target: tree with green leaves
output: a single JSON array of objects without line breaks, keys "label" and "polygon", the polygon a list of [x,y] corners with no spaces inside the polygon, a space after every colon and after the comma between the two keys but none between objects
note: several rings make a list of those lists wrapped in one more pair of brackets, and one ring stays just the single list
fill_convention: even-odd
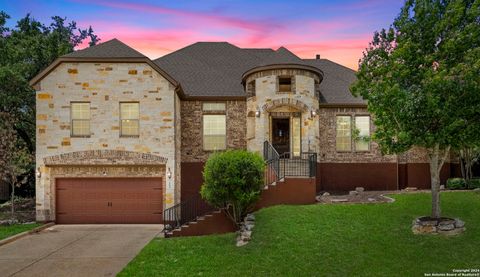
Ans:
[{"label": "tree with green leaves", "polygon": [[[32,78],[54,61],[57,57],[71,52],[88,38],[90,45],[94,45],[100,40],[94,33],[91,27],[87,29],[78,29],[75,22],[66,22],[66,18],[56,16],[52,17],[52,23],[48,26],[37,21],[29,15],[19,20],[14,28],[5,27],[9,17],[5,12],[0,11],[0,113],[8,114],[8,118],[15,118],[14,124],[10,125],[14,130],[16,140],[15,145],[26,148],[32,162],[25,165],[27,170],[21,170],[23,176],[17,176],[22,180],[25,174],[30,176],[29,180],[34,180],[34,166],[35,140],[35,91],[27,84]],[[9,156],[4,152],[0,157],[4,162]]]},{"label": "tree with green leaves", "polygon": [[360,61],[356,81],[351,88],[353,94],[362,96],[368,103],[368,110],[373,115],[376,128],[373,139],[377,141],[385,154],[403,153],[415,146],[427,149],[430,165],[432,200],[432,218],[440,218],[440,170],[447,159],[451,149],[471,145],[480,135],[480,0],[407,0],[398,16],[390,27],[375,33],[373,39]]},{"label": "tree with green leaves", "polygon": [[228,215],[238,226],[247,213],[251,211],[254,205],[260,197],[261,190],[264,184],[264,175],[265,163],[263,159],[259,154],[243,150],[230,150],[212,154],[206,162],[203,173],[204,183],[201,188],[201,196],[211,205],[215,207],[224,209]]}]

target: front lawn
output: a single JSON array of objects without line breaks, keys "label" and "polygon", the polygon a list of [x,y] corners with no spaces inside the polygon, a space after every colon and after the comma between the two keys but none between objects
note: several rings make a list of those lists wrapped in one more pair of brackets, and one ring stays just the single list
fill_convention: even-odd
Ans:
[{"label": "front lawn", "polygon": [[480,194],[472,192],[448,192],[441,195],[443,216],[459,217],[466,222],[466,233],[456,237],[413,235],[410,229],[412,221],[416,217],[430,214],[430,194],[425,193],[394,195],[396,202],[387,204],[341,205],[278,206],[260,210],[256,214],[257,221],[250,244],[240,248],[235,247],[235,234],[165,239],[156,239],[146,246],[136,258],[121,272],[119,276],[191,276],[196,275],[219,276],[387,276],[421,276],[425,273],[451,273],[453,269],[461,269],[480,268]]},{"label": "front lawn", "polygon": [[4,239],[22,232],[30,230],[37,227],[41,225],[42,224],[31,223],[33,224],[16,224],[5,226],[0,226],[0,240]]}]

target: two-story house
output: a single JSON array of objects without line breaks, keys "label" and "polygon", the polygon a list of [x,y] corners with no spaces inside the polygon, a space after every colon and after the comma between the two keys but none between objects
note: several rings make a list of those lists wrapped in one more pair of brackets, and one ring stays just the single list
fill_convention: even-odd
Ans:
[{"label": "two-story house", "polygon": [[[114,38],[107,42],[62,56],[30,82],[37,92],[36,164],[37,172],[36,186],[37,220],[64,223],[146,223],[161,222],[163,210],[199,192],[202,181],[202,168],[209,155],[214,151],[229,149],[245,149],[263,154],[265,143],[272,146],[284,159],[302,159],[302,153],[316,153],[316,171],[315,180],[317,192],[349,190],[359,186],[369,190],[395,190],[410,186],[429,188],[428,159],[422,150],[414,150],[402,155],[382,156],[376,143],[367,139],[374,129],[365,101],[350,94],[349,87],[355,80],[355,71],[325,59],[301,59],[285,48],[273,49],[246,49],[224,42],[198,42],[153,61]],[[444,179],[450,175],[450,164],[446,164],[442,175]]]}]

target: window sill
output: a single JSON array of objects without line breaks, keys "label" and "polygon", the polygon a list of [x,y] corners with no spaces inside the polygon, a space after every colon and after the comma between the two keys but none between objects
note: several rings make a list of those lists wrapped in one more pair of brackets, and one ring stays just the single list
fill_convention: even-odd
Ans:
[{"label": "window sill", "polygon": [[74,138],[90,138],[91,136],[92,135],[87,135],[83,136],[79,135],[72,135],[69,137]]},{"label": "window sill", "polygon": [[130,135],[132,136],[121,135],[120,138],[139,138],[139,135]]}]

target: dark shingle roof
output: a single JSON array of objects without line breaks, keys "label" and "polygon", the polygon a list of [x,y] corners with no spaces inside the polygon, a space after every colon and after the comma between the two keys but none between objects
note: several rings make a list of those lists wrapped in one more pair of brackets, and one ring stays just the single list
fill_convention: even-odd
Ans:
[{"label": "dark shingle roof", "polygon": [[[355,71],[325,59],[309,59],[303,60],[282,46],[276,50],[265,48],[243,49],[226,42],[198,42],[164,56],[153,62],[180,83],[186,95],[196,97],[245,97],[245,92],[242,83],[242,75],[247,71],[260,66],[271,65],[291,64],[312,66],[321,70],[324,74],[323,80],[320,85],[321,95],[321,102],[336,104],[365,104],[364,100],[352,96],[349,90],[350,85],[356,80]],[[62,56],[62,58],[106,58],[144,58],[151,61],[144,55],[116,39],[113,39],[100,44]]]},{"label": "dark shingle roof", "polygon": [[189,96],[194,96],[198,97],[211,96],[244,97],[245,93],[242,83],[242,76],[246,71],[259,66],[273,64],[304,64],[304,61],[299,58],[285,48],[282,47],[275,51],[271,49],[243,49],[226,42],[198,42],[162,57],[153,62],[173,76],[181,85],[185,93]]},{"label": "dark shingle roof", "polygon": [[112,39],[103,43],[80,50],[67,54],[61,57],[70,58],[147,58],[144,55],[120,41],[116,39]]},{"label": "dark shingle roof", "polygon": [[366,104],[366,101],[359,97],[355,97],[350,93],[349,86],[356,80],[355,71],[351,69],[326,59],[305,59],[304,61],[308,64],[322,70],[324,74],[323,80],[320,84],[321,102],[335,104]]}]

